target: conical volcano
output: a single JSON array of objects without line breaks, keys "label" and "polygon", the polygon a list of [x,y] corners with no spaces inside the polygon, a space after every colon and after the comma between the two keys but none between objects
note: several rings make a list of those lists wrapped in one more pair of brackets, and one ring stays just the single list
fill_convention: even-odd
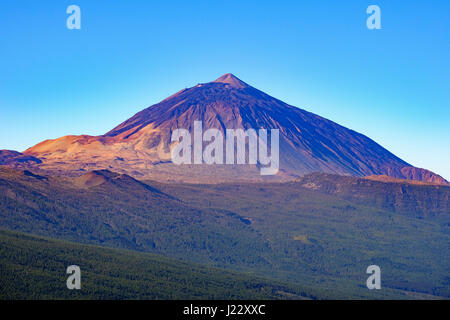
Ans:
[{"label": "conical volcano", "polygon": [[106,169],[125,173],[140,178],[166,181],[213,182],[236,180],[256,180],[267,179],[260,175],[259,164],[223,165],[214,164],[180,165],[173,164],[171,160],[171,136],[175,129],[185,129],[191,132],[195,121],[201,121],[204,129],[215,128],[225,133],[226,129],[279,129],[279,173],[269,179],[280,180],[287,180],[313,172],[321,172],[357,176],[383,175],[404,179],[415,179],[438,183],[446,183],[445,179],[427,170],[415,168],[367,137],[361,134],[312,113],[287,104],[247,84],[231,74],[226,74],[212,82],[200,84],[180,91],[160,102],[145,109],[101,136],[66,136],[58,139],[41,142],[23,153],[42,159],[39,168],[79,175],[79,171]]}]

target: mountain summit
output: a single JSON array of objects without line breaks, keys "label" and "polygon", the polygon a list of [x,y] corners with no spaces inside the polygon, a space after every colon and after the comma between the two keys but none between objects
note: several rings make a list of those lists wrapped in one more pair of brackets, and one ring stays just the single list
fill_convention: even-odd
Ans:
[{"label": "mountain summit", "polygon": [[262,180],[257,165],[176,165],[171,162],[171,134],[176,129],[186,129],[192,132],[194,121],[202,121],[204,129],[216,128],[223,132],[227,129],[279,129],[280,137],[280,170],[278,174],[266,179],[279,180],[287,180],[313,172],[321,172],[355,176],[383,175],[403,179],[414,179],[437,183],[447,183],[445,179],[427,170],[416,168],[399,158],[369,138],[363,135],[317,115],[282,102],[247,84],[228,72],[213,82],[200,84],[180,91],[160,102],[141,111],[102,136],[67,136],[53,140],[46,140],[25,151],[24,155],[36,157],[43,162],[36,165],[45,170],[53,170],[75,175],[84,171],[106,169],[128,174],[143,179],[152,179],[164,181],[213,182],[236,180]]},{"label": "mountain summit", "polygon": [[226,73],[228,74],[225,74],[214,81],[216,83],[224,83],[229,85],[234,88],[240,89],[244,88],[249,87],[246,83],[242,81],[232,74],[230,73]]}]

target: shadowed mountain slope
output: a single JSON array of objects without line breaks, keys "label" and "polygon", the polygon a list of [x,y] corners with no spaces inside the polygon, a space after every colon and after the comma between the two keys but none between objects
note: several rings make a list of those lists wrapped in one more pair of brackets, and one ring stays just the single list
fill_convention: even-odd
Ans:
[{"label": "shadowed mountain slope", "polygon": [[0,150],[0,165],[6,165],[28,163],[34,163],[38,164],[43,162],[41,160],[35,157],[27,155],[25,155],[19,152],[12,150]]}]

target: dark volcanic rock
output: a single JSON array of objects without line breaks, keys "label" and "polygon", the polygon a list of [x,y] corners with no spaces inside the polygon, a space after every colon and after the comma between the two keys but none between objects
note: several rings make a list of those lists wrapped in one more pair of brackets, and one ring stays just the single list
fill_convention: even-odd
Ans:
[{"label": "dark volcanic rock", "polygon": [[16,151],[10,150],[0,150],[0,165],[8,165],[22,163],[32,163],[39,164],[43,162],[39,159],[35,157],[30,155],[26,155]]}]

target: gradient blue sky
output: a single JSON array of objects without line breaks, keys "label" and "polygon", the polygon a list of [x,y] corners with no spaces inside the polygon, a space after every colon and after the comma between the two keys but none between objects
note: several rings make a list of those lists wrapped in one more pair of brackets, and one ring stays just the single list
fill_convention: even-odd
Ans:
[{"label": "gradient blue sky", "polygon": [[[183,88],[214,80],[225,73],[231,72],[246,82],[288,103],[318,114],[367,135],[412,165],[429,169],[450,180],[450,1],[233,1],[101,1],[97,0],[49,1],[2,0],[0,6],[0,149],[23,150],[43,140],[70,134],[103,134],[142,109],[159,101]],[[71,4],[80,5],[82,14],[82,30],[66,29],[66,7]],[[372,3],[381,7],[382,30],[367,30],[366,25],[366,9]]]}]

